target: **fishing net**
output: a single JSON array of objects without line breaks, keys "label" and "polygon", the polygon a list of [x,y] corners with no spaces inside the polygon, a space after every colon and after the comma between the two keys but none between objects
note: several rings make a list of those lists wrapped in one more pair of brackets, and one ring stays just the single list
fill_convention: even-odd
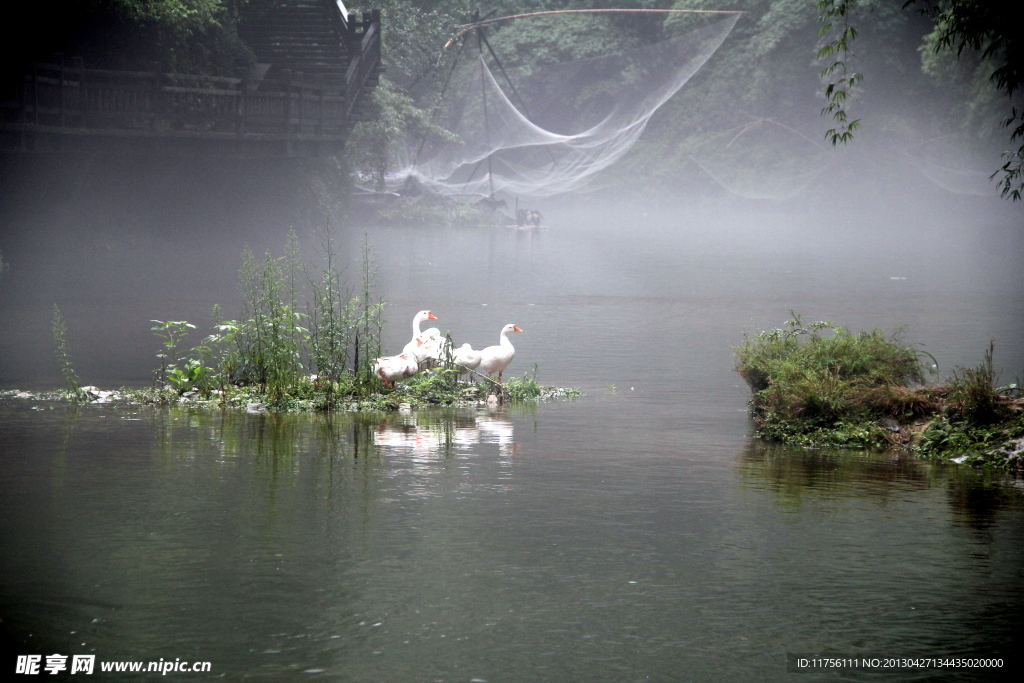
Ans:
[{"label": "fishing net", "polygon": [[388,178],[389,189],[397,190],[414,182],[444,195],[493,195],[498,192],[525,197],[545,197],[580,190],[631,149],[656,111],[679,91],[720,46],[734,26],[739,15],[730,15],[683,35],[645,47],[606,56],[517,71],[502,70],[484,42],[470,34],[435,118],[440,125],[458,135],[458,141],[431,145],[410,139],[399,171]]},{"label": "fishing net", "polygon": [[908,158],[921,174],[931,182],[946,191],[956,194],[993,197],[998,195],[999,189],[996,183],[991,179],[992,169],[999,166],[997,154],[985,155],[983,151],[962,136],[943,136],[926,141],[907,153]]},{"label": "fishing net", "polygon": [[732,194],[750,199],[783,200],[799,194],[835,162],[827,148],[791,127],[769,119],[759,119],[744,125],[710,135],[695,147],[690,157],[708,176]]}]

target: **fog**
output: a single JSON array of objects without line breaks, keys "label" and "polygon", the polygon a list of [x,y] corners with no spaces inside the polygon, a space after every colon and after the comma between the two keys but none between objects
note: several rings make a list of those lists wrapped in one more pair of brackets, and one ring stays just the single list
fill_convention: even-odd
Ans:
[{"label": "fog", "polygon": [[[710,183],[655,196],[613,186],[529,203],[545,215],[545,228],[532,234],[501,227],[380,227],[344,206],[331,217],[354,286],[360,241],[368,237],[378,267],[377,294],[387,301],[387,348],[401,346],[412,311],[433,308],[456,339],[484,345],[525,306],[573,297],[583,307],[589,297],[703,302],[713,318],[716,308],[750,309],[735,329],[723,330],[712,318],[682,321],[695,332],[715,330],[716,339],[703,341],[728,351],[748,332],[782,324],[792,309],[809,318],[828,318],[855,328],[909,326],[904,339],[925,344],[941,360],[940,371],[977,362],[989,339],[996,339],[996,362],[1008,379],[1022,370],[1024,223],[1021,205],[997,198],[952,193],[930,181],[904,152],[889,151],[868,136],[841,151],[833,169],[792,198],[780,201],[739,198]],[[0,387],[45,388],[60,384],[50,324],[55,303],[67,320],[69,352],[84,384],[141,386],[151,381],[159,343],[149,330],[151,319],[189,320],[199,327],[185,343],[189,347],[210,331],[212,305],[220,304],[226,318],[240,313],[237,275],[243,248],[280,255],[289,229],[295,228],[309,262],[317,257],[315,197],[300,187],[302,162],[248,162],[162,158],[9,155],[4,157],[0,193],[0,249],[9,266],[0,293]],[[598,378],[573,366],[586,363],[587,352],[532,334],[520,370],[537,361],[570,385]],[[627,332],[617,320],[603,320],[592,329],[609,340]],[[951,344],[946,333],[952,328],[968,341]],[[597,337],[584,348],[599,351],[603,341]]]}]

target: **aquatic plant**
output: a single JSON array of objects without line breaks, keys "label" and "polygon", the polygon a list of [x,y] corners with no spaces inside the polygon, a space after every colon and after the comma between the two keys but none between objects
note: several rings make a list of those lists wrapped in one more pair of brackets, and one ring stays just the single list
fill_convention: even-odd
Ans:
[{"label": "aquatic plant", "polygon": [[239,287],[243,297],[243,310],[232,337],[238,349],[238,365],[234,370],[234,381],[262,386],[272,399],[283,395],[302,373],[302,338],[306,331],[299,323],[305,315],[297,309],[297,273],[299,269],[297,240],[293,231],[289,236],[289,244],[284,257],[273,257],[268,251],[261,261],[248,249],[243,252]]},{"label": "aquatic plant", "polygon": [[327,387],[327,402],[331,400],[335,387],[346,378],[363,392],[378,386],[379,381],[370,368],[370,361],[382,355],[383,314],[387,304],[374,294],[376,267],[368,237],[364,235],[361,251],[361,295],[353,295],[350,289],[344,286],[341,272],[336,265],[337,253],[333,234],[328,223],[319,235],[322,264],[315,269],[319,277],[308,278],[313,297],[307,305],[309,324],[308,336],[310,369],[316,376],[316,380]]},{"label": "aquatic plant", "polygon": [[[360,254],[360,291],[354,295],[343,283],[334,236],[326,222],[320,234],[320,263],[309,272],[299,265],[297,241],[292,233],[285,256],[257,258],[250,250],[244,251],[239,283],[243,298],[242,315],[236,320],[222,320],[219,307],[213,307],[214,331],[185,354],[180,353],[182,339],[195,326],[186,321],[152,321],[162,344],[159,386],[143,390],[120,390],[121,400],[160,404],[181,403],[243,407],[255,405],[257,410],[397,410],[399,406],[474,405],[494,394],[504,401],[525,401],[579,396],[578,390],[539,386],[535,373],[502,385],[486,377],[482,383],[460,382],[450,333],[443,339],[438,366],[386,390],[371,369],[371,361],[381,355],[386,303],[375,294],[376,267],[368,238],[364,236]],[[304,273],[311,294],[303,312],[298,309],[299,273]],[[308,329],[299,323],[308,319]]]},{"label": "aquatic plant", "polygon": [[998,377],[994,367],[994,342],[990,342],[981,364],[974,367],[956,367],[948,384],[939,390],[945,395],[945,402],[939,415],[926,424],[916,445],[917,451],[924,456],[943,459],[958,458],[962,461],[977,464],[989,463],[1012,468],[1024,468],[1024,406],[1016,384],[997,388]]},{"label": "aquatic plant", "polygon": [[368,234],[364,234],[364,238],[361,247],[361,271],[362,296],[358,303],[360,313],[356,324],[355,337],[353,341],[354,356],[353,361],[353,374],[359,383],[365,387],[376,386],[379,378],[371,371],[371,360],[382,356],[382,340],[384,323],[383,314],[386,304],[381,298],[375,300],[374,288],[377,269],[370,245]]},{"label": "aquatic plant", "polygon": [[951,409],[957,412],[967,421],[976,425],[988,425],[1006,418],[1010,409],[997,387],[998,378],[993,366],[994,341],[990,341],[989,349],[985,353],[983,362],[978,366],[971,368],[958,367],[954,370],[953,377],[948,386],[948,401]]},{"label": "aquatic plant", "polygon": [[170,321],[150,320],[157,324],[150,328],[161,340],[164,350],[157,354],[161,362],[161,366],[158,372],[156,380],[167,383],[169,369],[175,368],[178,360],[177,355],[177,347],[179,343],[188,333],[188,329],[195,329],[195,325],[184,321]]},{"label": "aquatic plant", "polygon": [[56,352],[65,386],[65,396],[70,400],[76,401],[85,399],[85,394],[82,389],[78,376],[71,363],[67,348],[66,335],[66,327],[60,309],[55,303],[53,309],[52,330]]},{"label": "aquatic plant", "polygon": [[310,278],[311,300],[306,306],[309,323],[310,370],[326,388],[328,405],[331,400],[334,386],[339,381],[347,368],[349,351],[355,328],[354,322],[356,302],[342,285],[341,273],[336,264],[337,256],[334,235],[329,222],[325,222],[319,236],[322,265],[316,267],[319,278]]}]

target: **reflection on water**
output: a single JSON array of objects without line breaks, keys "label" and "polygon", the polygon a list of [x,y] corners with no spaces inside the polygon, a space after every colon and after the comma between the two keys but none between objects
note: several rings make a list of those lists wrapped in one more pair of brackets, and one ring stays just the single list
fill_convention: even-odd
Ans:
[{"label": "reflection on water", "polygon": [[216,675],[283,680],[316,673],[354,681],[581,680],[676,680],[683,671],[700,680],[783,680],[786,651],[847,653],[859,650],[906,655],[1010,653],[1008,647],[1024,615],[1022,492],[1006,477],[919,461],[905,455],[779,448],[742,439],[723,447],[720,437],[686,446],[643,424],[669,424],[676,413],[605,397],[599,402],[512,410],[441,410],[391,414],[255,414],[116,406],[64,406],[35,412],[27,402],[0,401],[0,615],[19,652],[95,653],[102,659],[184,658],[213,661]]},{"label": "reflection on water", "polygon": [[[519,406],[511,408],[471,408],[410,411],[388,414],[330,413],[318,414],[246,413],[239,411],[198,411],[179,408],[152,412],[154,435],[162,453],[177,458],[194,458],[200,450],[214,449],[222,460],[253,455],[258,460],[294,461],[296,454],[313,450],[333,455],[345,454],[357,459],[373,455],[411,455],[416,457],[449,456],[466,452],[479,444],[495,444],[500,457],[512,456],[518,451],[512,414],[524,414],[534,410],[533,406]],[[69,436],[77,423],[80,412],[79,407],[71,406],[65,413],[62,450],[66,449]]]},{"label": "reflection on water", "polygon": [[484,410],[476,411],[452,412],[448,414],[410,413],[382,421],[373,433],[373,444],[394,453],[408,453],[420,457],[446,455],[465,450],[475,445],[489,443],[498,445],[498,453],[502,458],[514,455],[517,449],[514,437],[514,424],[507,415]]},{"label": "reflection on water", "polygon": [[773,491],[780,506],[798,511],[804,500],[833,500],[844,498],[894,499],[909,492],[933,489],[945,491],[954,522],[978,530],[984,530],[995,524],[1001,509],[1021,506],[1024,480],[1002,472],[968,468],[923,460],[905,451],[871,451],[805,448],[778,445],[753,439],[739,462],[738,469],[748,485]]}]

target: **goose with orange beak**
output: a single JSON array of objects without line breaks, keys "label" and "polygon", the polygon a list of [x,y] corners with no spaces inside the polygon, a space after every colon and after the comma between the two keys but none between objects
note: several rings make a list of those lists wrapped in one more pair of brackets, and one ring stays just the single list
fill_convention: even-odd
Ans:
[{"label": "goose with orange beak", "polygon": [[502,374],[514,358],[515,350],[507,335],[512,332],[522,332],[523,330],[513,323],[504,326],[501,331],[499,345],[487,347],[480,351],[480,361],[478,370],[489,376],[498,373],[498,383],[502,381]]},{"label": "goose with orange beak", "polygon": [[427,356],[424,352],[424,346],[430,339],[429,335],[438,328],[431,328],[423,333],[420,328],[423,321],[438,318],[429,310],[421,310],[414,316],[412,325],[413,331],[412,339],[407,343],[403,349],[402,354],[407,354],[416,357],[417,361],[421,361]]}]

